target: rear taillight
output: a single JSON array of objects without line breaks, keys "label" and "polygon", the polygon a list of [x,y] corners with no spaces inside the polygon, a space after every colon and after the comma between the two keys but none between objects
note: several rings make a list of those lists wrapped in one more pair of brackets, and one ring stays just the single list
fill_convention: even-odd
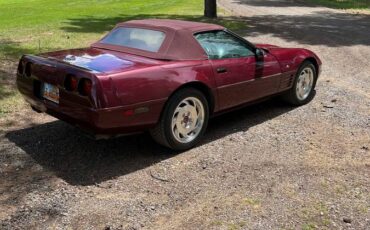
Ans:
[{"label": "rear taillight", "polygon": [[92,83],[91,80],[84,78],[83,77],[80,81],[78,89],[79,93],[84,96],[90,96],[91,94],[92,87]]},{"label": "rear taillight", "polygon": [[64,82],[64,86],[66,90],[71,91],[76,91],[76,90],[78,87],[78,80],[76,76],[72,75],[67,75]]},{"label": "rear taillight", "polygon": [[32,63],[28,62],[25,67],[25,71],[24,71],[26,76],[29,77],[31,77],[32,73]]},{"label": "rear taillight", "polygon": [[19,60],[18,70],[18,74],[23,75],[24,73],[24,65],[22,59],[20,62]]}]

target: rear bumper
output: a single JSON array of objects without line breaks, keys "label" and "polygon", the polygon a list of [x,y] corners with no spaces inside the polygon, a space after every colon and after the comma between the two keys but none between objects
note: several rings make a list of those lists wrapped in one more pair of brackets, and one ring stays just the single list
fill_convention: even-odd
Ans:
[{"label": "rear bumper", "polygon": [[[17,83],[18,89],[25,99],[36,111],[43,112],[66,122],[80,128],[91,135],[98,138],[105,138],[122,134],[128,134],[142,132],[154,126],[158,120],[166,99],[161,99],[130,105],[111,108],[95,109],[75,102],[71,100],[64,100],[62,91],[59,105],[53,102],[39,97],[35,94],[33,86],[32,79],[26,79],[17,77]],[[133,113],[127,113],[127,111],[133,111]]]}]

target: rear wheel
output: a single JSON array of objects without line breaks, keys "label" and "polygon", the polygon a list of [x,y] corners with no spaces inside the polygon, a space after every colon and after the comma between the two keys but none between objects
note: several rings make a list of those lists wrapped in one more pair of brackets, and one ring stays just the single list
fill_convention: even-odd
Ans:
[{"label": "rear wheel", "polygon": [[310,61],[306,61],[304,62],[303,62],[297,73],[295,80],[294,79],[293,87],[288,91],[286,93],[283,97],[288,103],[295,105],[303,105],[307,103],[313,99],[314,95],[314,91],[316,83],[317,77],[317,72],[315,67]]},{"label": "rear wheel", "polygon": [[186,88],[177,92],[170,98],[156,127],[150,130],[151,135],[158,143],[175,150],[185,150],[191,148],[199,142],[205,131],[208,123],[209,113],[208,103],[202,92],[192,88]]}]

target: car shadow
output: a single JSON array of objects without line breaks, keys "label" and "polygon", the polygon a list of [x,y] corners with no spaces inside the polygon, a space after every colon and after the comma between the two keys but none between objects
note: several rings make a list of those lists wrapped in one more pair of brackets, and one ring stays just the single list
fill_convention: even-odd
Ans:
[{"label": "car shadow", "polygon": [[[54,121],[52,122],[28,128],[12,131],[5,134],[6,138],[20,148],[46,170],[50,170],[58,177],[73,185],[91,185],[100,183],[147,167],[174,156],[178,153],[161,146],[154,142],[148,134],[144,134],[117,138],[113,139],[95,141],[83,135],[81,131],[61,121]],[[242,131],[247,131],[249,128],[281,115],[295,108],[287,106],[276,99],[273,99],[213,118],[210,123],[204,138],[200,145],[204,145],[231,134]]]}]

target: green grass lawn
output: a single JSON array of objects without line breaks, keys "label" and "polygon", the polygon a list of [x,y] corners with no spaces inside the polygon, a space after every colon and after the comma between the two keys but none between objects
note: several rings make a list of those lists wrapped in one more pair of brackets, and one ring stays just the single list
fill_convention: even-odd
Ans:
[{"label": "green grass lawn", "polygon": [[[202,17],[203,11],[203,0],[153,0],[149,1],[133,0],[80,0],[76,1],[56,0],[30,0],[26,1],[16,0],[0,0],[0,58],[17,58],[24,53],[34,53],[60,49],[88,46],[91,42],[95,41],[108,31],[118,22],[134,19],[145,18],[167,18],[182,19],[204,21]],[[233,28],[238,28],[241,24],[228,20],[219,20],[218,22]]]},{"label": "green grass lawn", "polygon": [[369,9],[370,11],[370,0],[307,0],[313,3],[326,6],[331,8],[344,9]]},{"label": "green grass lawn", "polygon": [[61,49],[67,49],[87,46],[100,38],[108,31],[113,28],[116,23],[132,19],[151,18],[164,18],[206,21],[222,24],[236,31],[245,27],[244,23],[228,17],[220,18],[216,20],[209,20],[202,17],[204,0],[153,0],[149,1],[135,0],[29,0],[0,0],[0,117],[17,109],[17,105],[21,103],[21,96],[15,91],[14,83],[16,63],[22,54],[32,54]]}]

